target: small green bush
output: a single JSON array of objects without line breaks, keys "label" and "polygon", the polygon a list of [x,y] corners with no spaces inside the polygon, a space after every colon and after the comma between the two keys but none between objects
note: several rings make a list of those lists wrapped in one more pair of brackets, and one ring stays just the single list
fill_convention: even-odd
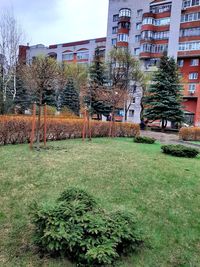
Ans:
[{"label": "small green bush", "polygon": [[36,203],[32,211],[33,221],[36,227],[34,236],[37,244],[42,250],[54,255],[63,254],[67,256],[71,260],[77,263],[77,266],[99,266],[110,265],[122,255],[134,251],[143,243],[139,233],[136,232],[134,217],[131,213],[123,212],[108,213],[98,206],[95,199],[84,191],[82,190],[71,188],[62,193],[60,198],[51,206],[46,205],[38,206]]},{"label": "small green bush", "polygon": [[134,142],[137,143],[152,144],[154,144],[156,140],[156,139],[148,137],[140,136],[138,136],[134,138]]},{"label": "small green bush", "polygon": [[165,145],[160,148],[162,149],[164,153],[172,155],[177,157],[181,157],[194,158],[199,154],[199,151],[196,149],[188,147],[181,145]]}]

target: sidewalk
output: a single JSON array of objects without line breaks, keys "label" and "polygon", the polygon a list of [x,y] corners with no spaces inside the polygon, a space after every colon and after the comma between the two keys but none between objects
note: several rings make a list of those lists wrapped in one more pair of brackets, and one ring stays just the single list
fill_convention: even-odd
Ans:
[{"label": "sidewalk", "polygon": [[166,144],[164,145],[171,144],[180,144],[185,145],[190,147],[199,148],[200,150],[200,145],[198,144],[194,144],[188,141],[185,141],[179,140],[179,138],[178,134],[171,134],[158,132],[148,131],[141,131],[141,136],[144,136],[154,138],[162,144]]}]

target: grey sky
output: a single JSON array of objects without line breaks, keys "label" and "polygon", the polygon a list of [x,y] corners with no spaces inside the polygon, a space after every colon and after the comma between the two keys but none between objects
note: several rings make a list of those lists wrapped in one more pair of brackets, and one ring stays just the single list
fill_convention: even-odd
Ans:
[{"label": "grey sky", "polygon": [[26,34],[26,41],[32,44],[42,43],[46,45],[87,39],[106,36],[108,5],[108,0],[0,0],[0,10],[3,8],[13,8],[15,15],[22,26]]}]

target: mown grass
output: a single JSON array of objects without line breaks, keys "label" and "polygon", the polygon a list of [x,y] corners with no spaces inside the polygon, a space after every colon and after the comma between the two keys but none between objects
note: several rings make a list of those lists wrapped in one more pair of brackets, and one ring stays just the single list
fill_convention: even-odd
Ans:
[{"label": "mown grass", "polygon": [[27,145],[23,145],[0,147],[0,267],[27,266],[69,267],[76,266],[63,259],[53,259],[48,256],[41,258],[32,241],[33,226],[30,222],[29,209],[31,203],[35,200],[39,202],[57,198],[60,193],[69,186],[77,186],[96,196],[104,207],[111,210],[126,209],[134,212],[147,244],[138,254],[122,260],[117,266],[124,267],[200,267],[200,157],[193,159],[175,158],[161,153],[159,144],[149,145],[136,144],[130,139],[125,138],[111,139],[99,139],[83,143],[79,140],[73,140],[49,143],[50,149],[38,152],[29,150]]}]

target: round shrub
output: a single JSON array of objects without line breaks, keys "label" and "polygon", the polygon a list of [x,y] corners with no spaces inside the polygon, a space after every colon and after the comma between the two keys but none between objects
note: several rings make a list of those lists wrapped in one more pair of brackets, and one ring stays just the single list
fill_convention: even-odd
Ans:
[{"label": "round shrub", "polygon": [[156,139],[148,137],[140,136],[138,136],[134,138],[134,142],[137,143],[152,144],[154,144],[156,140]]},{"label": "round shrub", "polygon": [[99,207],[94,198],[82,190],[72,188],[64,192],[52,206],[45,205],[39,206],[35,203],[32,213],[35,226],[35,232],[34,236],[37,244],[42,250],[55,255],[64,254],[71,260],[77,263],[77,266],[89,267],[111,265],[122,255],[134,251],[143,243],[139,233],[137,231],[135,225],[134,216],[128,212],[121,212],[109,213]]},{"label": "round shrub", "polygon": [[172,155],[177,157],[181,157],[194,158],[199,154],[199,151],[196,149],[184,146],[185,145],[165,145],[161,147],[161,148],[163,152],[163,153]]}]

